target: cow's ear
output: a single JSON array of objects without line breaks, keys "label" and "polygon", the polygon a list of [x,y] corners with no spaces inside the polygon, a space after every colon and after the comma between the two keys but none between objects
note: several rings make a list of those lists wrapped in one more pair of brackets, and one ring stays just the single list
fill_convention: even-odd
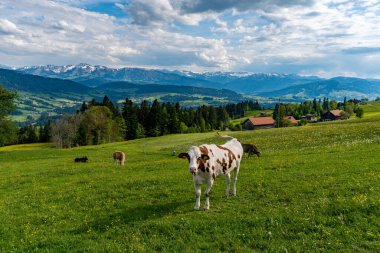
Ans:
[{"label": "cow's ear", "polygon": [[211,159],[210,158],[208,155],[204,154],[202,154],[201,157],[204,161]]},{"label": "cow's ear", "polygon": [[177,156],[180,158],[185,158],[190,159],[190,157],[188,153],[181,153]]}]

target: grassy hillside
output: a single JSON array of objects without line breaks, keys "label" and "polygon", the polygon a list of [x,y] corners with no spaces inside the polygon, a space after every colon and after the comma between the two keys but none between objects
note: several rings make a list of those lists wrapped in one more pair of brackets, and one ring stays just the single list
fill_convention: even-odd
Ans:
[{"label": "grassy hillside", "polygon": [[368,118],[368,116],[380,115],[380,101],[375,101],[370,103],[361,107],[363,108],[365,114]]},{"label": "grassy hillside", "polygon": [[[58,150],[47,144],[13,146],[0,148],[0,242],[0,252],[20,251],[65,252],[69,251],[112,252],[216,252],[220,251],[237,252],[261,251],[278,252],[303,252],[307,251],[328,252],[376,252],[380,247],[380,171],[380,115],[358,119],[301,127],[230,133],[244,142],[252,142],[261,149],[263,156],[243,160],[237,187],[237,197],[225,198],[225,179],[217,178],[212,191],[209,211],[193,211],[195,199],[191,176],[188,171],[187,161],[170,156],[172,151],[186,151],[190,146],[205,143],[224,143],[212,133],[181,135],[176,135],[95,146]],[[114,165],[111,158],[113,150],[124,150],[127,154],[127,164],[123,167]],[[73,158],[85,155],[89,157],[89,164],[74,164]]]}]

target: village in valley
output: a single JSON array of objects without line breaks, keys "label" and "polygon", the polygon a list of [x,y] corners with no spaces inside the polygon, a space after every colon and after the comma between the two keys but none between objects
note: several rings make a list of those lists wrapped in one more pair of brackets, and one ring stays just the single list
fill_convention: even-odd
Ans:
[{"label": "village in valley", "polygon": [[[268,129],[278,127],[283,127],[300,126],[312,123],[340,120],[346,120],[354,115],[360,119],[363,115],[363,110],[359,105],[368,103],[366,99],[361,100],[353,99],[347,100],[345,97],[343,102],[337,102],[334,100],[329,101],[325,98],[323,102],[315,100],[311,101],[306,101],[298,105],[296,104],[277,104],[271,116],[268,112],[263,111],[257,116],[245,118],[241,124],[243,130],[251,130]],[[303,111],[306,114],[302,114]]]}]

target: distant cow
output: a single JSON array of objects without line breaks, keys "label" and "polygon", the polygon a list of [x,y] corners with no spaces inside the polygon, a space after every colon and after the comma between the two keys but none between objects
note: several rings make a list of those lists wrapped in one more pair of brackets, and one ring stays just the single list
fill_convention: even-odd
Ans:
[{"label": "distant cow", "polygon": [[187,153],[182,153],[177,156],[180,158],[187,158],[189,162],[189,171],[193,176],[193,180],[196,197],[196,203],[194,209],[199,210],[200,206],[201,185],[206,181],[207,185],[205,192],[206,199],[204,209],[205,210],[209,209],[209,199],[210,193],[214,180],[219,176],[226,176],[226,195],[229,196],[230,190],[230,172],[234,170],[233,179],[233,185],[232,194],[236,196],[236,183],[243,151],[241,143],[235,138],[227,136],[220,136],[225,137],[234,138],[221,145],[209,144],[205,144],[198,147],[196,146],[192,146]]},{"label": "distant cow", "polygon": [[121,151],[115,151],[113,154],[114,162],[118,163],[116,164],[124,165],[125,159],[125,153]]},{"label": "distant cow", "polygon": [[74,162],[78,163],[79,162],[87,162],[88,160],[87,156],[83,156],[85,157],[76,158],[75,157]]},{"label": "distant cow", "polygon": [[243,143],[241,144],[243,149],[244,153],[247,153],[249,159],[250,155],[257,155],[257,157],[260,157],[261,153],[258,148],[254,145],[250,144],[243,144]]}]

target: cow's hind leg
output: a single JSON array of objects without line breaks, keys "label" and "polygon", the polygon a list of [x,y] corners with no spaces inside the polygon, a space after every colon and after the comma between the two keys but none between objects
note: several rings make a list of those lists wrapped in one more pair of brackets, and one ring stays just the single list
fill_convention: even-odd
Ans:
[{"label": "cow's hind leg", "polygon": [[240,164],[238,164],[236,168],[234,170],[233,180],[233,184],[232,195],[235,196],[236,196],[236,187],[237,179],[239,171]]},{"label": "cow's hind leg", "polygon": [[196,203],[194,208],[195,210],[199,210],[200,206],[200,202],[201,190],[201,185],[194,182],[195,193],[196,197]]},{"label": "cow's hind leg", "polygon": [[230,188],[230,173],[227,173],[226,176],[226,194],[227,198],[229,196]]},{"label": "cow's hind leg", "polygon": [[210,205],[209,206],[209,201],[210,193],[214,180],[211,178],[207,180],[207,186],[205,192],[206,201],[205,202],[204,210],[208,210]]}]

